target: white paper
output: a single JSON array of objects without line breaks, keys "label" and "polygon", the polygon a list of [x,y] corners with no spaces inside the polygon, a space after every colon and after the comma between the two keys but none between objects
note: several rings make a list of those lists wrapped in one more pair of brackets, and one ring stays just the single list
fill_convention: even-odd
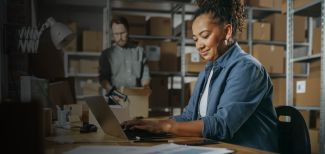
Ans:
[{"label": "white paper", "polygon": [[141,151],[141,153],[146,154],[223,154],[235,152],[232,150],[231,150],[224,148],[217,148],[207,147],[193,146],[179,145],[172,143],[169,144],[163,144],[155,146],[153,146],[147,149],[142,149],[145,151]]},{"label": "white paper", "polygon": [[193,146],[179,145],[172,143],[168,144],[162,144],[155,146],[148,147],[140,146],[142,147],[136,146],[82,146],[74,149],[65,153],[66,154],[132,154],[184,154],[222,154],[231,153],[235,151],[224,148],[201,147],[197,146]]}]

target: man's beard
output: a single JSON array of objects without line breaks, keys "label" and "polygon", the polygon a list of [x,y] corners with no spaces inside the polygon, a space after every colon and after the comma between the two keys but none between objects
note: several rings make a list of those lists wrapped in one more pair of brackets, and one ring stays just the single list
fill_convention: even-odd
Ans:
[{"label": "man's beard", "polygon": [[122,47],[123,47],[127,44],[127,40],[124,40],[116,42],[116,44]]}]

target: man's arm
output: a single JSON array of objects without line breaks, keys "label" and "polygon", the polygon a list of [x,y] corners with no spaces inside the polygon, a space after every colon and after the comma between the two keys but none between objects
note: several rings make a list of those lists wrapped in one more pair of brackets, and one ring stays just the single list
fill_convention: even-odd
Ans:
[{"label": "man's arm", "polygon": [[112,86],[108,80],[102,80],[101,82],[101,86],[107,91],[105,92],[109,92],[112,87]]},{"label": "man's arm", "polygon": [[141,82],[141,86],[145,87],[149,87],[150,81],[150,72],[149,68],[147,64],[147,58],[145,52],[144,54],[144,50],[141,46],[140,51],[141,52],[143,53],[142,60],[143,69],[142,73],[141,77],[142,75]]},{"label": "man's arm", "polygon": [[111,75],[110,66],[107,56],[108,58],[107,52],[105,51],[103,51],[99,59],[99,79],[101,86],[107,91],[105,92],[109,92],[112,87],[112,84],[110,83]]}]

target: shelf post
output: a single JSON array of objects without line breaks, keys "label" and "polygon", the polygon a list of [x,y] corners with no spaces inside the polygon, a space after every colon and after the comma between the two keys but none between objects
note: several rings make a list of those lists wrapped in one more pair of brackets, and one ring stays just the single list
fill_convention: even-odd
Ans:
[{"label": "shelf post", "polygon": [[253,9],[250,7],[248,7],[248,23],[247,21],[248,26],[247,24],[248,30],[248,42],[249,50],[248,52],[252,55],[253,42],[252,38],[253,39],[252,33],[253,29],[252,26],[253,22],[252,24],[253,16]]},{"label": "shelf post", "polygon": [[184,91],[185,84],[184,86],[185,80],[186,69],[185,64],[185,4],[182,4],[182,8],[181,21],[182,19],[181,28],[181,54],[181,86],[181,112],[183,112],[184,104],[185,89]]},{"label": "shelf post", "polygon": [[325,63],[324,59],[325,55],[325,17],[325,2],[323,1],[322,0],[321,9],[321,22],[322,20],[321,29],[321,89],[320,108],[320,141],[320,153],[324,154],[325,152],[325,73],[324,75],[325,69]]},{"label": "shelf post", "polygon": [[292,62],[293,56],[293,35],[293,30],[294,26],[293,21],[293,11],[294,13],[293,6],[293,0],[287,0],[287,6],[286,23],[287,21],[286,30],[287,35],[286,48],[286,105],[289,106],[293,106],[293,60]]}]

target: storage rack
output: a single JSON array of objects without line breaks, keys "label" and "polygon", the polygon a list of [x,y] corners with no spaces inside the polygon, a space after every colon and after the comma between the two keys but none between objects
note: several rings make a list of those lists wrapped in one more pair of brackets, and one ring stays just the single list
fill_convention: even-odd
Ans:
[{"label": "storage rack", "polygon": [[[324,26],[325,20],[325,2],[322,0],[316,0],[312,1],[304,6],[294,9],[292,0],[286,0],[287,5],[286,9],[287,15],[287,59],[286,86],[287,84],[286,91],[286,105],[294,106],[293,104],[293,62],[311,62],[315,60],[321,60],[321,71],[320,69],[321,74],[320,81],[321,79],[320,107],[303,107],[295,106],[297,109],[316,110],[320,110],[320,117],[319,142],[320,140],[319,147],[320,153],[325,153],[325,73],[324,75],[325,67],[324,57],[325,55],[325,38],[324,40],[325,32]],[[303,57],[299,58],[293,58],[293,26],[294,28],[293,21],[293,16],[294,14],[307,16],[312,17],[321,17],[321,49],[320,54],[315,55],[311,55],[310,49],[308,56]],[[310,28],[309,26],[309,34],[312,34]]]},{"label": "storage rack", "polygon": [[[111,18],[112,11],[120,11],[153,12],[164,13],[171,14],[171,26],[173,27],[174,23],[173,24],[175,14],[180,14],[182,23],[181,30],[181,36],[177,37],[174,33],[174,28],[172,28],[172,36],[151,36],[143,35],[145,36],[137,35],[130,35],[130,38],[137,39],[143,39],[166,40],[178,40],[180,43],[181,66],[181,71],[179,72],[151,72],[152,75],[160,75],[167,76],[171,77],[171,89],[173,89],[173,77],[176,76],[180,76],[181,78],[181,95],[180,99],[181,107],[181,111],[183,110],[184,106],[184,100],[185,92],[184,88],[185,78],[187,75],[191,75],[190,73],[186,73],[185,62],[185,48],[186,42],[184,41],[185,39],[185,15],[186,13],[185,8],[185,4],[188,4],[192,2],[189,0],[181,0],[176,1],[170,0],[162,0],[158,1],[148,0],[147,1],[143,0],[139,0],[138,2],[147,2],[156,3],[167,2],[171,4],[171,6],[170,10],[162,10],[142,9],[118,8],[114,8],[113,4],[112,6],[112,1],[108,0],[107,0],[106,7],[104,17],[106,17],[104,20],[104,33],[104,40],[108,41],[104,42],[109,48],[111,40],[109,29],[109,24],[108,24]],[[126,0],[122,2],[129,2]],[[171,111],[172,113],[172,109],[171,107]]]}]

